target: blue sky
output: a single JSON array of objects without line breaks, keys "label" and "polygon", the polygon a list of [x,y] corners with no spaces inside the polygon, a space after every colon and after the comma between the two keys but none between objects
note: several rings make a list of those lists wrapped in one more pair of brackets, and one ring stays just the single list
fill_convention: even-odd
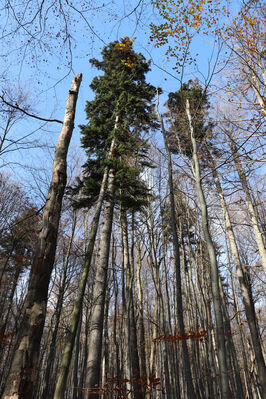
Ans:
[{"label": "blue sky", "polygon": [[[93,94],[89,88],[92,78],[100,72],[90,66],[89,59],[93,57],[98,58],[104,45],[114,40],[119,40],[122,36],[136,37],[134,44],[135,51],[140,52],[148,59],[152,59],[152,69],[147,78],[153,85],[163,88],[164,94],[161,99],[161,105],[165,100],[168,92],[177,90],[180,84],[178,80],[179,76],[172,68],[175,63],[165,63],[164,47],[156,48],[149,42],[150,30],[149,25],[150,21],[159,23],[160,19],[155,9],[148,0],[134,10],[138,3],[137,1],[130,1],[114,0],[104,4],[98,2],[95,10],[89,10],[84,13],[86,20],[76,11],[80,9],[77,4],[83,2],[75,2],[75,10],[72,9],[67,22],[67,34],[64,28],[65,20],[47,8],[47,18],[44,33],[36,36],[40,41],[33,39],[27,44],[29,33],[34,35],[34,24],[29,24],[13,34],[5,35],[11,32],[16,25],[9,9],[9,16],[6,9],[1,10],[1,21],[6,20],[7,24],[3,28],[0,36],[1,67],[0,81],[3,91],[8,87],[14,94],[14,100],[19,86],[28,96],[27,101],[32,112],[43,117],[63,119],[66,96],[74,73],[83,72],[83,80],[79,95],[76,114],[75,129],[72,140],[72,147],[79,146],[79,130],[78,125],[85,122],[84,106],[86,101],[93,98]],[[20,164],[38,166],[51,170],[53,151],[52,146],[56,143],[61,125],[49,123],[42,130],[38,131],[30,136],[40,139],[42,143],[51,145],[51,151],[35,149],[12,152],[6,159],[19,164],[11,163],[8,167],[18,176],[25,180],[30,178],[25,170],[21,169]],[[192,47],[192,52],[199,54],[197,61],[198,72],[193,66],[186,66],[184,80],[198,78],[204,80],[208,74],[208,69],[215,59],[216,49],[213,38],[204,36],[195,38]],[[38,129],[41,123],[30,118],[26,118],[15,125],[12,137],[20,137]],[[34,15],[37,9],[38,0],[31,0],[28,5],[33,8],[26,10],[24,20],[18,5],[14,10],[20,17],[22,22],[30,20],[30,16]],[[68,34],[71,38],[72,66],[71,72],[67,65],[69,58],[68,40],[64,41]],[[36,33],[39,25],[36,17]],[[211,61],[213,50],[214,56]]]}]

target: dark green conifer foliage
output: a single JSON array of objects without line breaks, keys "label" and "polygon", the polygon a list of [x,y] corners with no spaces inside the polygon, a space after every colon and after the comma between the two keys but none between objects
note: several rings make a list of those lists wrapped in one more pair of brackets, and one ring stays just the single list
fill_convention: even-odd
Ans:
[{"label": "dark green conifer foliage", "polygon": [[197,81],[190,80],[188,83],[184,83],[179,91],[169,93],[167,104],[168,111],[166,115],[170,123],[170,127],[168,131],[168,142],[171,152],[176,153],[182,152],[186,156],[191,157],[192,154],[189,125],[186,113],[186,100],[189,99],[190,107],[190,111],[193,119],[192,122],[193,124],[195,137],[197,141],[199,152],[203,147],[203,142],[208,137],[212,130],[213,124],[211,123],[206,123],[206,116],[210,107],[207,94]]},{"label": "dark green conifer foliage", "polygon": [[[92,205],[97,197],[104,170],[106,166],[114,169],[117,201],[127,208],[137,208],[145,202],[148,193],[145,183],[139,178],[142,166],[151,166],[147,158],[148,145],[142,136],[150,129],[156,127],[156,117],[153,111],[152,101],[156,93],[156,88],[146,82],[146,75],[150,68],[150,62],[146,61],[143,55],[135,53],[132,48],[132,41],[127,36],[119,42],[112,42],[102,50],[102,62],[95,59],[90,60],[91,64],[104,73],[100,76],[95,77],[90,86],[95,93],[95,99],[87,102],[85,110],[87,115],[88,123],[81,126],[81,139],[82,147],[86,150],[87,160],[84,166],[84,178],[79,182],[78,189],[82,187],[81,195],[76,203],[77,207],[88,207]],[[113,138],[115,138],[116,144],[111,159],[107,155]],[[115,130],[116,117],[118,120]]]}]

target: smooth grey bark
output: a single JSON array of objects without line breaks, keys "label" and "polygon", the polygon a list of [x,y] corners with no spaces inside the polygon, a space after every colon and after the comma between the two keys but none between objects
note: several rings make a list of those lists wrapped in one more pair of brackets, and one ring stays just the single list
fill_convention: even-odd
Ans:
[{"label": "smooth grey bark", "polygon": [[[84,385],[85,378],[86,372],[86,364],[88,352],[88,336],[89,328],[90,312],[89,314],[90,308],[88,303],[86,307],[85,318],[85,332],[84,330],[85,335],[85,339],[83,343],[83,348],[84,348],[83,352],[81,369],[80,378],[80,387],[83,387]],[[78,399],[82,399],[83,398],[83,394],[82,390],[78,390]],[[84,303],[83,306],[84,308]]]},{"label": "smooth grey bark", "polygon": [[114,236],[113,238],[112,259],[113,270],[113,274],[114,304],[114,313],[113,334],[113,338],[115,349],[115,356],[114,354],[115,361],[115,365],[114,370],[119,382],[121,381],[120,361],[119,356],[119,347],[117,327],[118,321],[118,295],[119,291],[116,273],[115,266],[115,257],[116,259],[115,247]]},{"label": "smooth grey bark", "polygon": [[[123,330],[125,343],[124,350],[124,355],[123,370],[124,378],[130,380],[132,374],[130,358],[131,357],[130,348],[130,321],[128,305],[129,303],[128,296],[129,298],[129,288],[128,284],[129,276],[129,264],[128,253],[126,254],[127,241],[127,237],[125,235],[125,226],[124,228],[123,223],[122,210],[120,213],[121,234],[122,240],[121,239],[122,248],[122,299],[123,321]],[[131,389],[131,385],[128,380],[125,385],[125,390],[129,393]],[[122,193],[119,194],[122,195]]]},{"label": "smooth grey bark", "polygon": [[[162,261],[158,260],[156,244],[156,240],[154,232],[155,231],[154,224],[154,219],[152,215],[151,205],[149,203],[148,213],[148,222],[147,226],[149,234],[151,263],[152,278],[154,283],[155,288],[158,316],[159,327],[160,334],[162,333],[166,336],[169,334],[166,328],[165,317],[165,310],[163,297],[161,284],[160,271],[160,265]],[[168,356],[167,345],[167,341],[163,340],[160,346],[160,351],[157,355],[162,357],[160,362],[163,366],[165,374],[164,376],[165,382],[165,392],[166,396],[170,396],[170,389],[171,391],[169,376]]]},{"label": "smooth grey bark", "polygon": [[[104,323],[103,344],[103,356],[102,360],[101,383],[102,388],[107,381],[107,380],[110,367],[109,366],[110,364],[109,357],[110,359],[108,347],[109,349],[109,342],[108,323],[109,307],[111,298],[110,291],[109,287],[107,285],[107,290],[105,302],[104,317]],[[110,274],[109,273],[108,280],[109,281]]]},{"label": "smooth grey bark", "polygon": [[139,327],[139,339],[140,367],[140,374],[142,377],[146,375],[147,375],[146,366],[146,358],[145,337],[144,316],[143,295],[143,291],[141,281],[141,269],[142,265],[141,250],[140,243],[138,240],[137,247],[137,251],[138,255],[137,260],[137,270],[136,275],[138,291],[139,309],[138,321]]},{"label": "smooth grey bark", "polygon": [[45,206],[42,220],[43,224],[39,237],[35,255],[32,266],[29,279],[29,285],[21,323],[16,340],[14,356],[12,362],[8,378],[3,395],[3,399],[30,399],[32,395],[33,385],[35,378],[38,364],[40,344],[45,320],[48,292],[48,288],[53,267],[55,255],[59,222],[61,211],[62,201],[65,189],[67,177],[66,171],[67,167],[66,159],[69,145],[73,131],[76,105],[79,89],[82,78],[82,74],[78,74],[74,76],[67,99],[65,114],[62,128],[55,151],[52,178]]},{"label": "smooth grey bark", "polygon": [[266,369],[261,342],[258,325],[251,289],[248,283],[247,277],[247,273],[241,261],[235,236],[223,191],[215,165],[210,153],[209,155],[210,163],[213,175],[224,216],[225,223],[225,227],[228,237],[229,244],[233,255],[235,265],[244,306],[247,319],[250,331],[252,344],[258,369],[259,382],[262,388],[263,394],[266,395]]},{"label": "smooth grey bark", "polygon": [[256,214],[256,211],[254,207],[250,193],[248,182],[246,176],[237,148],[235,141],[234,141],[231,133],[227,131],[227,135],[229,139],[231,149],[234,162],[245,196],[245,200],[246,204],[250,217],[251,222],[254,232],[259,252],[261,259],[263,270],[266,275],[266,252],[265,245],[262,234],[260,230]]},{"label": "smooth grey bark", "polygon": [[192,154],[194,165],[193,171],[195,178],[198,195],[200,203],[202,222],[202,226],[206,242],[210,260],[211,280],[212,292],[217,332],[217,346],[219,366],[221,375],[221,393],[222,399],[229,399],[229,388],[228,373],[226,361],[225,332],[223,319],[222,302],[220,295],[219,282],[219,274],[215,248],[212,239],[209,226],[209,221],[206,201],[202,186],[199,161],[198,156],[197,143],[195,138],[189,101],[187,98],[186,103],[186,112],[190,130],[190,135],[192,146]]},{"label": "smooth grey bark", "polygon": [[229,315],[228,314],[228,304],[226,300],[221,278],[220,279],[220,289],[222,301],[224,321],[226,334],[227,336],[226,345],[227,365],[227,369],[234,371],[229,373],[229,378],[231,389],[231,393],[233,393],[237,399],[244,399],[245,397],[243,390],[240,374],[239,365],[237,360],[237,356],[234,343],[232,337],[232,333]]},{"label": "smooth grey bark", "polygon": [[130,263],[129,251],[128,234],[128,224],[126,210],[121,208],[121,220],[122,238],[123,260],[123,266],[125,270],[125,307],[124,309],[126,312],[124,316],[126,320],[125,324],[125,328],[126,334],[128,341],[126,341],[126,348],[128,365],[127,366],[129,374],[124,376],[131,380],[131,384],[130,388],[133,392],[134,399],[141,399],[144,397],[141,391],[141,387],[137,381],[134,385],[133,377],[138,379],[140,375],[140,371],[138,350],[138,346],[136,328],[135,313],[133,297],[133,291],[134,273],[133,264]]},{"label": "smooth grey bark", "polygon": [[231,282],[233,300],[234,310],[236,316],[238,331],[238,335],[239,333],[241,343],[240,345],[243,362],[244,376],[245,384],[247,393],[247,397],[248,399],[252,399],[253,395],[252,396],[251,382],[250,382],[248,366],[246,349],[244,341],[244,334],[243,330],[241,326],[241,320],[240,316],[238,300],[236,292],[235,282],[234,280],[232,266],[231,253],[227,242],[229,238],[225,237],[226,239],[226,243],[227,255],[229,263],[230,278]]},{"label": "smooth grey bark", "polygon": [[80,345],[81,336],[82,318],[82,310],[81,312],[80,319],[79,321],[77,330],[76,335],[75,354],[73,372],[73,388],[72,399],[78,399],[78,373],[79,369]]},{"label": "smooth grey bark", "polygon": [[[179,331],[180,334],[184,334],[185,330],[183,314],[182,289],[181,276],[180,246],[179,241],[176,222],[177,218],[175,207],[174,189],[173,180],[172,163],[171,154],[168,145],[164,126],[163,121],[159,112],[157,112],[159,123],[160,121],[164,142],[165,148],[167,153],[168,171],[168,181],[170,202],[171,218],[171,229],[173,236],[173,252],[175,265],[176,283],[176,297],[177,315]],[[184,365],[185,379],[187,391],[188,398],[193,399],[196,397],[193,382],[190,362],[187,344],[186,339],[181,341]]]},{"label": "smooth grey bark", "polygon": [[50,343],[48,347],[49,349],[47,359],[47,363],[44,378],[44,385],[42,395],[42,399],[45,399],[52,396],[51,375],[52,370],[56,353],[56,342],[60,319],[63,303],[64,298],[66,281],[71,249],[72,247],[75,232],[76,224],[76,213],[74,213],[73,225],[72,226],[72,231],[67,250],[67,252],[60,286],[59,291],[55,312],[53,316],[54,321],[54,325],[52,333],[52,337]]},{"label": "smooth grey bark", "polygon": [[67,378],[73,351],[78,324],[81,316],[83,299],[87,282],[89,272],[92,258],[95,241],[97,233],[100,215],[105,194],[108,177],[108,169],[106,169],[103,178],[97,202],[93,219],[91,223],[91,228],[85,255],[85,261],[81,278],[79,283],[77,295],[73,310],[69,331],[66,340],[62,359],[54,395],[54,399],[63,399],[66,386]]},{"label": "smooth grey bark", "polygon": [[[103,219],[103,223],[99,247],[99,253],[97,261],[97,266],[94,286],[93,291],[92,308],[90,322],[90,327],[88,343],[88,350],[87,371],[86,384],[87,388],[93,390],[98,386],[100,381],[102,344],[104,313],[105,298],[107,285],[107,280],[109,257],[111,235],[113,218],[114,198],[114,192],[115,188],[114,183],[114,171],[110,169],[108,178],[107,189],[107,197],[104,210]],[[88,398],[98,398],[98,394],[90,393]]]}]

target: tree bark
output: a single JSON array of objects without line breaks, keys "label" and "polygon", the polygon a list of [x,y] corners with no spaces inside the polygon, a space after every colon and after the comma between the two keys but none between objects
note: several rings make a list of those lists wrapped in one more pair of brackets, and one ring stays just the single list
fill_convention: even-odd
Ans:
[{"label": "tree bark", "polygon": [[[167,143],[164,126],[163,122],[158,111],[158,118],[160,122],[166,150],[167,154],[168,168],[168,181],[170,201],[171,217],[171,229],[173,236],[173,250],[175,266],[176,280],[176,292],[177,314],[179,333],[182,334],[185,332],[183,313],[181,274],[180,247],[178,235],[177,231],[175,206],[174,191],[172,171],[172,165],[171,154]],[[194,389],[190,362],[188,349],[186,340],[182,340],[181,344],[182,346],[182,350],[184,365],[185,376],[187,391],[188,398],[192,399],[196,397],[195,391]]]},{"label": "tree bark", "polygon": [[202,220],[202,225],[210,260],[211,278],[211,282],[215,316],[217,333],[217,345],[219,366],[221,375],[221,393],[222,399],[229,399],[229,391],[228,372],[226,362],[225,333],[223,320],[222,303],[219,286],[219,274],[215,248],[210,233],[207,206],[205,196],[203,191],[200,173],[200,168],[197,150],[197,143],[194,134],[194,130],[191,117],[189,100],[187,98],[186,103],[186,112],[189,124],[191,141],[192,145],[194,166],[193,171],[195,178],[200,203]]},{"label": "tree bark", "polygon": [[66,340],[62,359],[57,381],[54,397],[54,399],[62,399],[64,396],[69,368],[72,356],[78,324],[81,316],[82,307],[85,290],[91,263],[96,236],[98,228],[99,220],[106,189],[106,185],[108,178],[108,171],[106,168],[103,178],[94,216],[91,225],[91,229],[85,256],[85,261],[82,274],[78,288],[77,296],[72,314],[71,322],[68,334]]},{"label": "tree bark", "polygon": [[[114,198],[114,172],[111,168],[109,172],[107,187],[107,198],[104,211],[103,220],[103,224],[99,247],[99,253],[95,281],[93,290],[92,309],[91,315],[88,348],[87,374],[86,383],[88,389],[97,389],[100,379],[102,344],[104,312],[105,298],[106,291],[110,244],[113,218]],[[98,394],[89,393],[88,398],[99,398]]]},{"label": "tree bark", "polygon": [[21,323],[16,341],[14,356],[3,396],[4,399],[30,399],[32,395],[33,385],[35,378],[38,362],[40,345],[45,319],[49,284],[54,262],[59,222],[63,197],[65,189],[67,177],[66,173],[67,165],[66,161],[68,149],[74,126],[75,111],[79,88],[82,78],[82,73],[74,76],[69,93],[67,98],[65,115],[63,125],[56,148],[55,152],[52,178],[43,215],[43,225],[39,237],[37,247],[30,274],[29,286]]},{"label": "tree bark", "polygon": [[[57,335],[59,327],[61,313],[63,305],[67,275],[69,260],[75,232],[76,224],[76,213],[74,213],[74,216],[72,228],[72,232],[68,246],[65,263],[63,270],[63,274],[60,286],[55,312],[52,318],[55,318],[54,327],[52,333],[52,337],[50,342],[48,346],[49,350],[48,349],[47,363],[44,378],[44,386],[42,394],[42,399],[45,399],[52,396],[51,383],[51,373],[53,368],[56,351],[56,345]],[[54,384],[53,387],[54,390]]]},{"label": "tree bark", "polygon": [[137,272],[136,274],[138,291],[139,307],[139,316],[138,314],[139,322],[139,339],[140,367],[140,374],[143,378],[146,374],[147,376],[146,365],[146,357],[145,336],[144,318],[143,301],[143,291],[141,281],[141,269],[142,265],[141,260],[141,252],[140,243],[138,240],[137,247],[138,254],[137,263]]},{"label": "tree bark", "polygon": [[262,235],[260,231],[257,218],[256,213],[251,197],[245,172],[241,162],[239,154],[237,150],[236,144],[232,137],[231,133],[227,132],[229,140],[233,158],[238,175],[245,195],[245,200],[246,204],[254,231],[255,237],[258,247],[259,253],[261,258],[262,266],[264,271],[266,275],[266,253],[265,246]]},{"label": "tree bark", "polygon": [[263,391],[264,395],[266,395],[266,368],[262,349],[256,314],[251,290],[247,281],[246,272],[240,258],[235,236],[230,217],[225,200],[222,187],[211,154],[209,153],[210,164],[219,197],[225,220],[225,226],[228,237],[229,244],[232,252],[238,278],[246,315],[251,335],[252,345],[254,350],[258,371],[259,381]]},{"label": "tree bark", "polygon": [[123,266],[125,270],[125,306],[126,314],[123,316],[126,318],[125,327],[126,335],[128,340],[126,343],[126,348],[128,360],[128,366],[127,366],[129,374],[125,376],[127,378],[131,380],[131,387],[128,388],[133,390],[133,395],[134,399],[143,399],[143,394],[141,391],[141,387],[138,382],[134,383],[133,377],[139,378],[140,372],[138,349],[135,315],[134,303],[133,298],[133,291],[134,271],[133,266],[130,262],[129,254],[128,231],[128,224],[126,210],[121,208],[121,222],[122,238],[123,260]]}]

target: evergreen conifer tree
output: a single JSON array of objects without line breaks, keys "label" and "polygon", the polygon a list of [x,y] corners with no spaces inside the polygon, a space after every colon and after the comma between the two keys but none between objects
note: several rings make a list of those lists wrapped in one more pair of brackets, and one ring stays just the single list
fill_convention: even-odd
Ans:
[{"label": "evergreen conifer tree", "polygon": [[[151,166],[147,158],[148,144],[142,137],[149,129],[157,126],[156,117],[153,111],[152,101],[156,93],[156,88],[146,82],[146,75],[149,70],[149,64],[141,54],[135,53],[132,48],[133,41],[126,37],[119,42],[112,42],[102,50],[103,61],[91,60],[91,64],[103,72],[101,76],[94,78],[90,86],[95,93],[94,100],[87,102],[86,109],[88,124],[81,126],[82,146],[86,150],[87,160],[84,166],[84,175],[72,192],[80,194],[74,201],[75,207],[90,207],[95,203],[100,213],[101,205],[99,201],[103,192],[105,201],[103,213],[103,225],[101,233],[95,280],[92,299],[93,307],[91,313],[88,346],[87,372],[86,385],[91,388],[99,385],[101,361],[104,309],[107,286],[107,274],[114,205],[119,204],[122,210],[133,209],[139,209],[142,204],[146,203],[149,191],[145,183],[140,177],[142,167]],[[66,355],[63,361],[62,374],[58,380],[54,399],[59,399],[63,397],[68,366],[70,359]],[[86,259],[86,267],[84,266],[84,277],[78,291],[84,292],[91,256],[87,249]],[[66,354],[73,343],[78,317],[76,317],[71,328],[73,333],[66,350]],[[92,250],[97,228],[88,244],[88,248]],[[77,315],[80,311],[81,302],[77,306]],[[95,394],[91,393],[90,397],[99,397]],[[98,212],[97,222],[100,220]],[[107,185],[102,185],[105,180]]]},{"label": "evergreen conifer tree", "polygon": [[[152,101],[156,93],[156,88],[146,82],[146,75],[150,69],[150,65],[141,54],[134,52],[132,48],[133,41],[126,37],[119,42],[112,42],[102,50],[102,62],[95,59],[90,60],[91,64],[101,71],[103,71],[103,75],[94,78],[90,86],[95,93],[95,99],[87,102],[86,109],[88,124],[81,126],[82,146],[86,150],[87,158],[84,168],[84,177],[79,183],[78,190],[82,187],[80,199],[75,204],[79,207],[90,207],[95,201],[98,195],[104,171],[106,167],[114,169],[116,198],[125,208],[137,208],[146,201],[148,192],[145,184],[139,177],[142,167],[151,166],[146,156],[148,149],[147,141],[142,138],[143,133],[156,126],[156,119],[153,109]],[[113,138],[116,142],[110,158],[109,151]]]},{"label": "evergreen conifer tree", "polygon": [[192,146],[190,138],[190,130],[186,112],[186,101],[188,98],[190,105],[190,109],[194,131],[194,135],[197,142],[198,151],[202,151],[204,147],[203,143],[205,138],[210,135],[213,126],[212,122],[206,123],[206,117],[209,107],[208,95],[198,83],[199,82],[190,80],[188,83],[184,83],[178,91],[169,93],[167,104],[168,111],[166,115],[170,123],[170,127],[167,133],[167,138],[170,151],[174,153],[182,152],[185,156],[192,157]]}]

